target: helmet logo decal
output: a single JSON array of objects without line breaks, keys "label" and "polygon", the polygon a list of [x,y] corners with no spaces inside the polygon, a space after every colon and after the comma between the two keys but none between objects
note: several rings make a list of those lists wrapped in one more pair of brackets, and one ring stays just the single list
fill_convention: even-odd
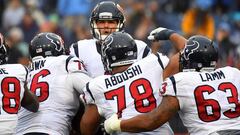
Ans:
[{"label": "helmet logo decal", "polygon": [[111,71],[110,67],[109,58],[108,60],[106,52],[112,43],[113,41],[113,37],[112,36],[108,36],[105,40],[105,43],[107,44],[102,45],[102,59],[104,64],[107,71],[110,72]]},{"label": "helmet logo decal", "polygon": [[105,43],[106,43],[108,44],[104,44],[103,47],[102,52],[103,56],[106,56],[106,51],[109,47],[110,45],[113,41],[113,37],[112,36],[108,36],[105,41]]},{"label": "helmet logo decal", "polygon": [[[48,33],[47,35],[46,33],[46,38],[51,41],[51,44],[52,42],[55,46],[55,50],[59,52],[62,50],[62,46],[60,45],[59,49],[58,46],[54,41],[54,39],[51,39],[56,37],[50,36],[52,34]],[[57,38],[57,43],[60,44],[62,43],[58,40],[61,38]]]},{"label": "helmet logo decal", "polygon": [[194,53],[194,51],[198,49],[199,47],[199,43],[197,41],[193,41],[193,44],[186,44],[184,51],[184,58],[187,60],[189,60],[189,56]]}]

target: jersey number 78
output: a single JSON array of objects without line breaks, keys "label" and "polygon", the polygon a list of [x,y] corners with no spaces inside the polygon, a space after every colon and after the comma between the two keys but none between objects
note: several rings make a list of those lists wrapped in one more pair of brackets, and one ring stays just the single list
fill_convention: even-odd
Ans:
[{"label": "jersey number 78", "polygon": [[[140,112],[141,113],[145,113],[149,112],[155,108],[156,108],[157,104],[156,105],[156,100],[153,94],[153,90],[151,86],[151,84],[148,80],[144,78],[140,78],[132,82],[129,86],[129,88],[125,88],[125,86],[122,86],[116,89],[104,93],[106,99],[109,100],[114,100],[114,96],[115,97],[117,98],[118,108],[118,114],[121,114],[123,109],[127,108],[126,107],[126,103],[125,92],[127,89],[130,93],[132,98],[133,98],[136,111]],[[139,89],[138,89],[141,85],[144,90],[145,91],[140,93]],[[143,100],[147,100],[148,102],[147,106],[146,104],[145,106]]]}]

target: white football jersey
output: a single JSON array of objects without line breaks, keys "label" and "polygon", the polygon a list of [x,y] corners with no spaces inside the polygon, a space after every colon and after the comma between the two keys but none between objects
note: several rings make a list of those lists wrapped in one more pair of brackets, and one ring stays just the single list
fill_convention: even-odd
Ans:
[{"label": "white football jersey", "polygon": [[[44,58],[40,56],[34,57],[31,65],[30,70],[28,77],[29,85],[29,89],[38,96],[39,102],[40,102],[39,111],[35,113],[30,112],[25,109],[21,109],[19,113],[19,120],[17,130],[17,134],[21,135],[26,133],[33,132],[38,132],[47,133],[53,135],[68,135],[71,127],[71,120],[75,115],[78,109],[79,105],[79,94],[83,92],[82,90],[85,85],[89,80],[83,65],[81,61],[77,57],[69,56],[62,55],[57,57],[48,57]],[[75,80],[71,78],[71,74],[77,72],[81,72],[77,75],[83,80]],[[70,83],[69,80],[75,81]],[[74,87],[77,86],[77,88]]]},{"label": "white football jersey", "polygon": [[21,101],[23,97],[25,89],[24,88],[24,84],[26,83],[27,71],[27,70],[23,65],[19,64],[7,64],[5,65],[0,65],[0,80],[1,80],[0,84],[1,88],[0,97],[0,134],[7,135],[11,135],[15,134],[18,117],[17,116],[19,110],[21,105]]},{"label": "white football jersey", "polygon": [[[101,59],[100,50],[100,45],[97,45],[96,42],[98,40],[93,39],[89,39],[87,40],[81,40],[76,43],[78,44],[73,44],[70,48],[70,55],[76,56],[83,61],[83,62],[86,67],[87,72],[89,73],[92,78],[93,76],[93,78],[104,74],[104,67]],[[151,51],[148,46],[144,42],[139,40],[135,40],[137,46],[138,54],[138,60],[143,58],[150,54]]]},{"label": "white football jersey", "polygon": [[223,67],[225,68],[220,68],[212,72],[182,72],[175,75],[166,79],[162,86],[163,87],[162,91],[163,95],[169,95],[176,96],[179,102],[180,108],[179,114],[184,124],[192,135],[206,135],[213,132],[220,130],[235,129],[240,129],[240,103],[239,105],[240,97],[240,72],[238,69],[230,67]]},{"label": "white football jersey", "polygon": [[[88,83],[84,89],[85,97],[87,104],[96,104],[98,108],[99,114],[107,119],[108,118],[115,113],[119,114],[121,117],[121,119],[127,119],[142,113],[146,113],[149,112],[158,106],[162,99],[159,95],[159,90],[161,86],[163,69],[165,68],[169,61],[167,57],[162,55],[155,56],[153,53],[145,58],[135,63],[128,68],[125,72],[119,73],[112,75],[106,75],[100,76],[94,79]],[[151,132],[144,132],[144,134],[158,134],[160,133],[166,135],[173,134],[168,124],[164,124],[163,126],[156,130]],[[128,133],[119,133],[122,134],[130,134]]]}]

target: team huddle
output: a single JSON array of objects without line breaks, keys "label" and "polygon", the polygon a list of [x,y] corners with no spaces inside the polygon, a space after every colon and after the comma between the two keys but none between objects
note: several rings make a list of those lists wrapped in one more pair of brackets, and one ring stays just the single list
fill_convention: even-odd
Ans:
[{"label": "team huddle", "polygon": [[[240,135],[240,71],[233,67],[224,67],[216,69],[218,57],[218,51],[214,42],[203,35],[195,35],[187,39],[172,30],[160,27],[154,30],[149,34],[148,39],[152,41],[169,40],[178,52],[169,58],[159,52],[153,53],[145,42],[136,40],[124,31],[125,17],[120,6],[112,1],[105,1],[96,5],[91,14],[90,23],[93,39],[85,39],[72,44],[70,48],[70,54],[66,54],[63,40],[59,35],[47,32],[38,34],[33,37],[29,46],[30,54],[32,61],[28,68],[19,64],[7,64],[7,49],[4,37],[0,34],[0,83],[1,87],[0,134],[7,135],[65,135],[74,134],[91,135],[98,134],[99,126],[103,125],[106,133],[111,134],[155,134],[172,135],[174,134],[168,122],[177,112],[190,134],[195,135]],[[72,129],[72,121],[80,109],[85,111],[77,123],[79,125],[77,129]]]}]

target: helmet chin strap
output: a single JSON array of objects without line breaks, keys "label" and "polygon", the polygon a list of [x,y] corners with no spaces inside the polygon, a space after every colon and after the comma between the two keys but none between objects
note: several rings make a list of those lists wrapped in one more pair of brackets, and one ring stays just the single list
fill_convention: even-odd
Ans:
[{"label": "helmet chin strap", "polygon": [[101,40],[101,41],[105,39],[108,35],[102,35],[99,30],[100,29],[95,28],[97,29],[94,30],[97,37],[97,40]]},{"label": "helmet chin strap", "polygon": [[[99,32],[101,40],[105,40],[107,36],[114,32],[118,32],[119,30],[118,26],[117,28],[112,28],[110,33],[108,34],[102,34]],[[98,29],[98,31],[99,31],[99,30]]]},{"label": "helmet chin strap", "polygon": [[109,35],[101,35],[100,38],[101,36],[101,40],[105,40],[105,38]]}]

